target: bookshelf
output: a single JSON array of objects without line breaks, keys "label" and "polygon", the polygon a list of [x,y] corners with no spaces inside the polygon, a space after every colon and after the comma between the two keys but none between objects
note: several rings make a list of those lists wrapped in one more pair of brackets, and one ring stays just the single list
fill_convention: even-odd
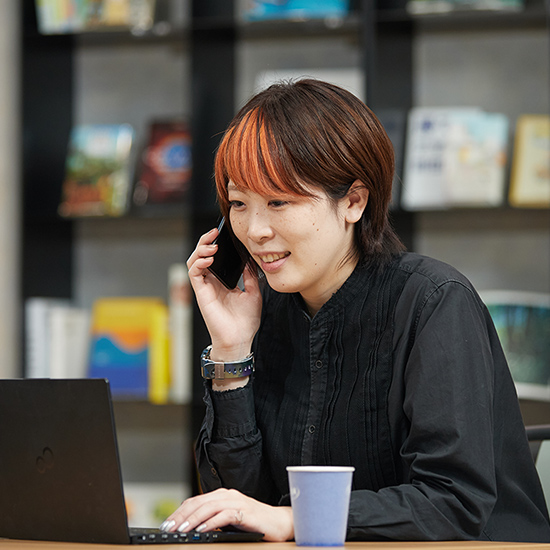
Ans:
[{"label": "bookshelf", "polygon": [[[192,0],[189,4],[189,17],[162,36],[137,37],[122,32],[75,36],[40,36],[36,31],[33,0],[24,0],[23,37],[23,264],[22,299],[36,295],[90,300],[109,283],[113,294],[127,288],[139,259],[139,244],[149,251],[164,249],[164,259],[135,286],[136,292],[157,294],[164,281],[159,268],[173,259],[184,260],[200,234],[216,225],[217,211],[211,177],[214,153],[219,137],[239,105],[251,94],[255,71],[263,68],[316,68],[353,67],[364,75],[367,101],[374,111],[393,109],[406,111],[414,105],[476,105],[514,117],[531,109],[549,113],[548,84],[549,65],[548,16],[542,0],[528,0],[524,13],[459,13],[410,17],[400,1],[383,5],[372,0],[356,0],[356,10],[335,27],[319,21],[242,23],[236,18],[234,0]],[[161,103],[177,104],[177,98],[166,95],[168,87],[180,96],[179,109],[190,118],[193,140],[193,188],[190,211],[148,219],[131,216],[121,220],[60,220],[56,214],[68,135],[74,121],[92,118],[99,104],[106,119],[121,117],[121,112],[150,113]],[[485,211],[460,209],[442,212],[405,212],[397,208],[392,214],[393,222],[408,248],[449,261],[481,285],[529,286],[525,290],[550,292],[549,215],[545,209],[534,212],[504,207]],[[184,414],[177,407],[167,414],[179,417],[177,425],[192,440],[202,420],[202,384],[198,367],[200,352],[210,342],[197,310],[194,317],[194,401]],[[168,58],[146,85],[131,73],[109,94],[107,76],[117,70],[113,59],[125,56],[135,73],[141,63],[156,64],[154,53]],[[110,245],[113,262],[107,265],[100,249]],[[488,271],[478,263],[488,259],[494,264]],[[112,66],[105,74],[105,60],[113,57]],[[102,272],[88,273],[93,266],[101,265]],[[146,118],[137,118],[137,125],[143,127]],[[521,68],[521,79],[513,76]],[[139,430],[139,419],[131,429]],[[155,79],[164,85],[153,87]]]}]

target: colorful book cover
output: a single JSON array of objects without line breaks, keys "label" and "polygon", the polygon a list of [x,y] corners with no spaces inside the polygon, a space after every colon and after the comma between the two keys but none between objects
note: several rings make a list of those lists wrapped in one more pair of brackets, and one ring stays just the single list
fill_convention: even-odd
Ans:
[{"label": "colorful book cover", "polygon": [[487,306],[493,320],[520,398],[550,401],[550,294],[510,291],[493,291],[480,294]]},{"label": "colorful book cover", "polygon": [[64,217],[105,216],[119,216],[126,213],[131,176],[130,163],[130,155],[134,132],[129,124],[117,124],[115,125],[81,125],[74,127],[71,133],[66,163],[66,173],[62,188],[62,198],[59,208],[59,214]]},{"label": "colorful book cover", "polygon": [[179,203],[184,202],[188,195],[191,182],[191,137],[187,125],[181,121],[172,121],[162,122],[158,121],[151,124],[148,144],[143,153],[139,178],[133,193],[133,203],[137,206],[142,206],[148,204],[171,203]]},{"label": "colorful book cover", "polygon": [[465,207],[495,207],[503,204],[505,197],[505,192],[509,123],[508,119],[504,114],[480,112],[474,113],[464,113],[457,111],[452,114],[448,130],[443,159],[443,176],[450,205]]},{"label": "colorful book cover", "polygon": [[92,313],[91,344],[89,367],[89,376],[93,378],[109,378],[113,395],[118,398],[133,399],[149,399],[156,403],[166,402],[169,389],[168,338],[168,317],[166,305],[159,298],[104,298],[96,301]]},{"label": "colorful book cover", "polygon": [[244,20],[254,21],[263,20],[292,19],[302,19],[336,17],[343,17],[348,14],[349,8],[349,0],[247,0],[242,10],[242,16]]},{"label": "colorful book cover", "polygon": [[152,26],[154,22],[154,15],[156,0],[87,0],[88,7],[86,21],[86,26],[87,30],[132,29],[132,31],[143,32],[149,30]]},{"label": "colorful book cover", "polygon": [[517,120],[509,199],[510,205],[517,207],[533,207],[546,208],[550,207],[550,115],[523,115]]},{"label": "colorful book cover", "polygon": [[77,32],[83,28],[85,21],[85,6],[83,6],[83,0],[36,0],[35,4],[36,10],[38,29],[41,34],[63,34]]}]

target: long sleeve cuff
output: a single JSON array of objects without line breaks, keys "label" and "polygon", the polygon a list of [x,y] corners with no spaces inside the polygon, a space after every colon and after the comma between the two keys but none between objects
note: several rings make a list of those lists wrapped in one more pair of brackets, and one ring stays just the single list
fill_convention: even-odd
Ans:
[{"label": "long sleeve cuff", "polygon": [[233,390],[222,392],[216,392],[210,389],[210,393],[214,410],[214,426],[213,435],[220,438],[241,436],[255,430],[256,429],[255,420],[254,397],[252,386],[249,380],[246,386]]}]

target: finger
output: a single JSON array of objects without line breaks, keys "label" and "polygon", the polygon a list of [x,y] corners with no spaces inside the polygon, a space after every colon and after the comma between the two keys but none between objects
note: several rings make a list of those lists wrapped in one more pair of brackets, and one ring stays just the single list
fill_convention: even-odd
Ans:
[{"label": "finger", "polygon": [[[229,491],[225,489],[221,489],[196,497],[192,497],[183,502],[181,506],[170,516],[162,526],[165,530],[186,532],[207,523],[210,530],[217,527],[212,527],[212,525],[221,526],[230,524],[231,516],[226,511],[241,509],[240,502],[235,500],[235,496]],[[212,519],[221,514],[217,520]]]},{"label": "finger", "polygon": [[217,252],[218,248],[218,244],[202,244],[197,246],[186,262],[188,269],[191,269],[194,263],[199,259],[213,256]]},{"label": "finger", "polygon": [[248,530],[245,519],[245,514],[241,509],[225,508],[214,514],[205,520],[198,522],[198,525],[194,525],[196,518],[191,518],[175,529],[180,532],[187,532],[193,529],[199,532],[205,532],[228,526],[233,526],[238,527],[244,530]]},{"label": "finger", "polygon": [[197,257],[202,256],[198,253],[202,247],[212,245],[213,241],[217,238],[218,234],[217,228],[213,228],[208,232],[200,237],[194,250],[189,257],[186,263],[187,263],[188,269],[193,263]]}]

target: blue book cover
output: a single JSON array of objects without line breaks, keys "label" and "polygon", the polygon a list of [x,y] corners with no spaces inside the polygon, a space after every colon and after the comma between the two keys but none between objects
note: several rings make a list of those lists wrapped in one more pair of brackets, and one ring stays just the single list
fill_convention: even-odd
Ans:
[{"label": "blue book cover", "polygon": [[243,18],[250,21],[288,19],[305,19],[314,18],[343,17],[348,14],[349,8],[349,0],[251,0],[243,10]]}]

